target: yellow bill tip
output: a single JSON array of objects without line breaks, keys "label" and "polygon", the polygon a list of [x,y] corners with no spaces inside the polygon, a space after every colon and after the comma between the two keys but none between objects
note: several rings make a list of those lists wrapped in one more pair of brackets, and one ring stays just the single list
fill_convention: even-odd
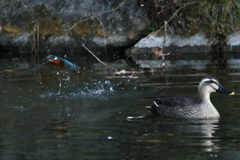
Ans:
[{"label": "yellow bill tip", "polygon": [[234,95],[235,93],[236,92],[232,92],[228,95]]}]

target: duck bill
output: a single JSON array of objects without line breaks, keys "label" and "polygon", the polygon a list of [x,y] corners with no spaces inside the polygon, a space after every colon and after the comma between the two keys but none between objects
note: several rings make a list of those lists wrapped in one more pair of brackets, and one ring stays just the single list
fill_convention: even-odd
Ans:
[{"label": "duck bill", "polygon": [[234,95],[235,93],[236,92],[232,92],[225,89],[224,87],[220,86],[218,90],[216,90],[216,92],[225,94],[230,95]]}]

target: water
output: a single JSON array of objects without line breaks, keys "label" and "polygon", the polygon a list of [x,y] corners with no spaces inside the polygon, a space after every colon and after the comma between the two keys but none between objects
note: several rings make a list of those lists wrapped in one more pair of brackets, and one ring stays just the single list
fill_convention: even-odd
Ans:
[{"label": "water", "polygon": [[[205,55],[201,62],[193,58],[184,60],[182,64],[177,60],[168,60],[166,68],[145,69],[144,73],[137,74],[138,79],[116,78],[110,79],[105,77],[112,73],[99,63],[88,65],[82,61],[80,73],[73,71],[69,72],[56,70],[47,72],[35,73],[29,73],[24,67],[32,65],[14,61],[16,68],[12,70],[8,59],[1,60],[0,88],[1,92],[0,103],[1,108],[0,117],[0,159],[108,159],[152,159],[239,159],[240,155],[240,128],[239,89],[240,57],[236,54],[229,54],[226,68],[214,63]],[[210,75],[219,79],[222,85],[229,90],[236,92],[236,96],[228,96],[215,93],[211,95],[212,102],[218,110],[221,116],[220,120],[194,120],[163,118],[152,115],[144,106],[152,105],[152,99],[143,99],[148,96],[182,94],[197,96],[197,86],[201,78],[206,75]],[[128,116],[145,116],[139,119],[127,119]],[[121,64],[109,63],[111,66],[122,68]],[[140,69],[136,66],[132,65],[136,71]],[[75,64],[81,64],[77,60]]]}]

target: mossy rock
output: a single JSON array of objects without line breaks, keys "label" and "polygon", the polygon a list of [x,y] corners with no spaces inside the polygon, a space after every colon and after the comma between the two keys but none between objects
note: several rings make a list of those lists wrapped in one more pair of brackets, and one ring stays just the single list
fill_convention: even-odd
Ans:
[{"label": "mossy rock", "polygon": [[6,26],[5,27],[4,25],[3,30],[7,31],[10,38],[20,35],[23,33],[23,29],[19,27],[16,27],[8,25]]}]

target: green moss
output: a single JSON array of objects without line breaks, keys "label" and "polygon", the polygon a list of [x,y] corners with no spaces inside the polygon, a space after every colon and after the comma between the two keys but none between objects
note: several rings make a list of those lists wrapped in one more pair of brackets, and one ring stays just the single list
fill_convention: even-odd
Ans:
[{"label": "green moss", "polygon": [[48,10],[45,5],[39,5],[35,7],[34,10],[35,17],[41,17],[39,18],[50,16],[51,15],[51,11]]},{"label": "green moss", "polygon": [[18,18],[10,24],[12,25],[6,24],[5,24],[3,28],[8,32],[10,37],[13,37],[21,34],[25,32],[26,32],[30,33],[34,31],[34,26],[39,23],[39,31],[40,39],[44,40],[51,35],[57,35],[61,34],[63,30],[63,26],[62,22],[58,16],[54,16],[44,5],[38,5],[40,6],[36,6],[33,10],[29,10],[25,11],[19,13]]},{"label": "green moss", "polygon": [[71,29],[70,31],[69,29],[69,34],[73,36],[87,36],[94,35],[98,32],[96,31],[103,28],[101,27],[99,22],[96,22],[92,20],[85,20],[87,21],[83,21],[76,24],[78,25],[76,25],[73,23],[71,26],[75,25],[76,26]]},{"label": "green moss", "polygon": [[46,18],[42,18],[38,20],[39,24],[39,30],[40,38],[44,40],[45,39],[49,36],[52,35],[59,35],[63,30],[63,28],[62,23],[58,17],[44,17]]},{"label": "green moss", "polygon": [[23,3],[24,2],[21,1],[17,2],[13,3],[13,4],[17,9],[21,9],[23,7]]},{"label": "green moss", "polygon": [[[216,35],[220,33],[225,35],[230,33],[235,30],[239,30],[240,22],[238,17],[240,16],[240,8],[237,0],[218,0],[214,1],[210,0],[197,0],[198,3],[195,4],[193,8],[188,8],[192,10],[192,17],[198,18],[199,20],[197,24],[207,35],[211,37]],[[197,10],[195,9],[198,8]]]},{"label": "green moss", "polygon": [[33,28],[34,24],[35,23],[32,23],[34,19],[34,18],[33,14],[29,11],[23,11],[25,12],[21,12],[19,15],[19,21],[20,22],[16,23],[15,24],[23,27],[25,31],[26,30],[27,32],[31,32]]},{"label": "green moss", "polygon": [[20,15],[19,13],[20,19],[25,20],[23,19],[27,20],[30,20],[34,18],[32,13],[28,11],[23,11],[25,12],[21,12]]},{"label": "green moss", "polygon": [[10,38],[11,36],[11,38],[19,35],[23,32],[23,29],[21,28],[8,25],[7,26],[3,26],[3,30],[7,31]]}]

